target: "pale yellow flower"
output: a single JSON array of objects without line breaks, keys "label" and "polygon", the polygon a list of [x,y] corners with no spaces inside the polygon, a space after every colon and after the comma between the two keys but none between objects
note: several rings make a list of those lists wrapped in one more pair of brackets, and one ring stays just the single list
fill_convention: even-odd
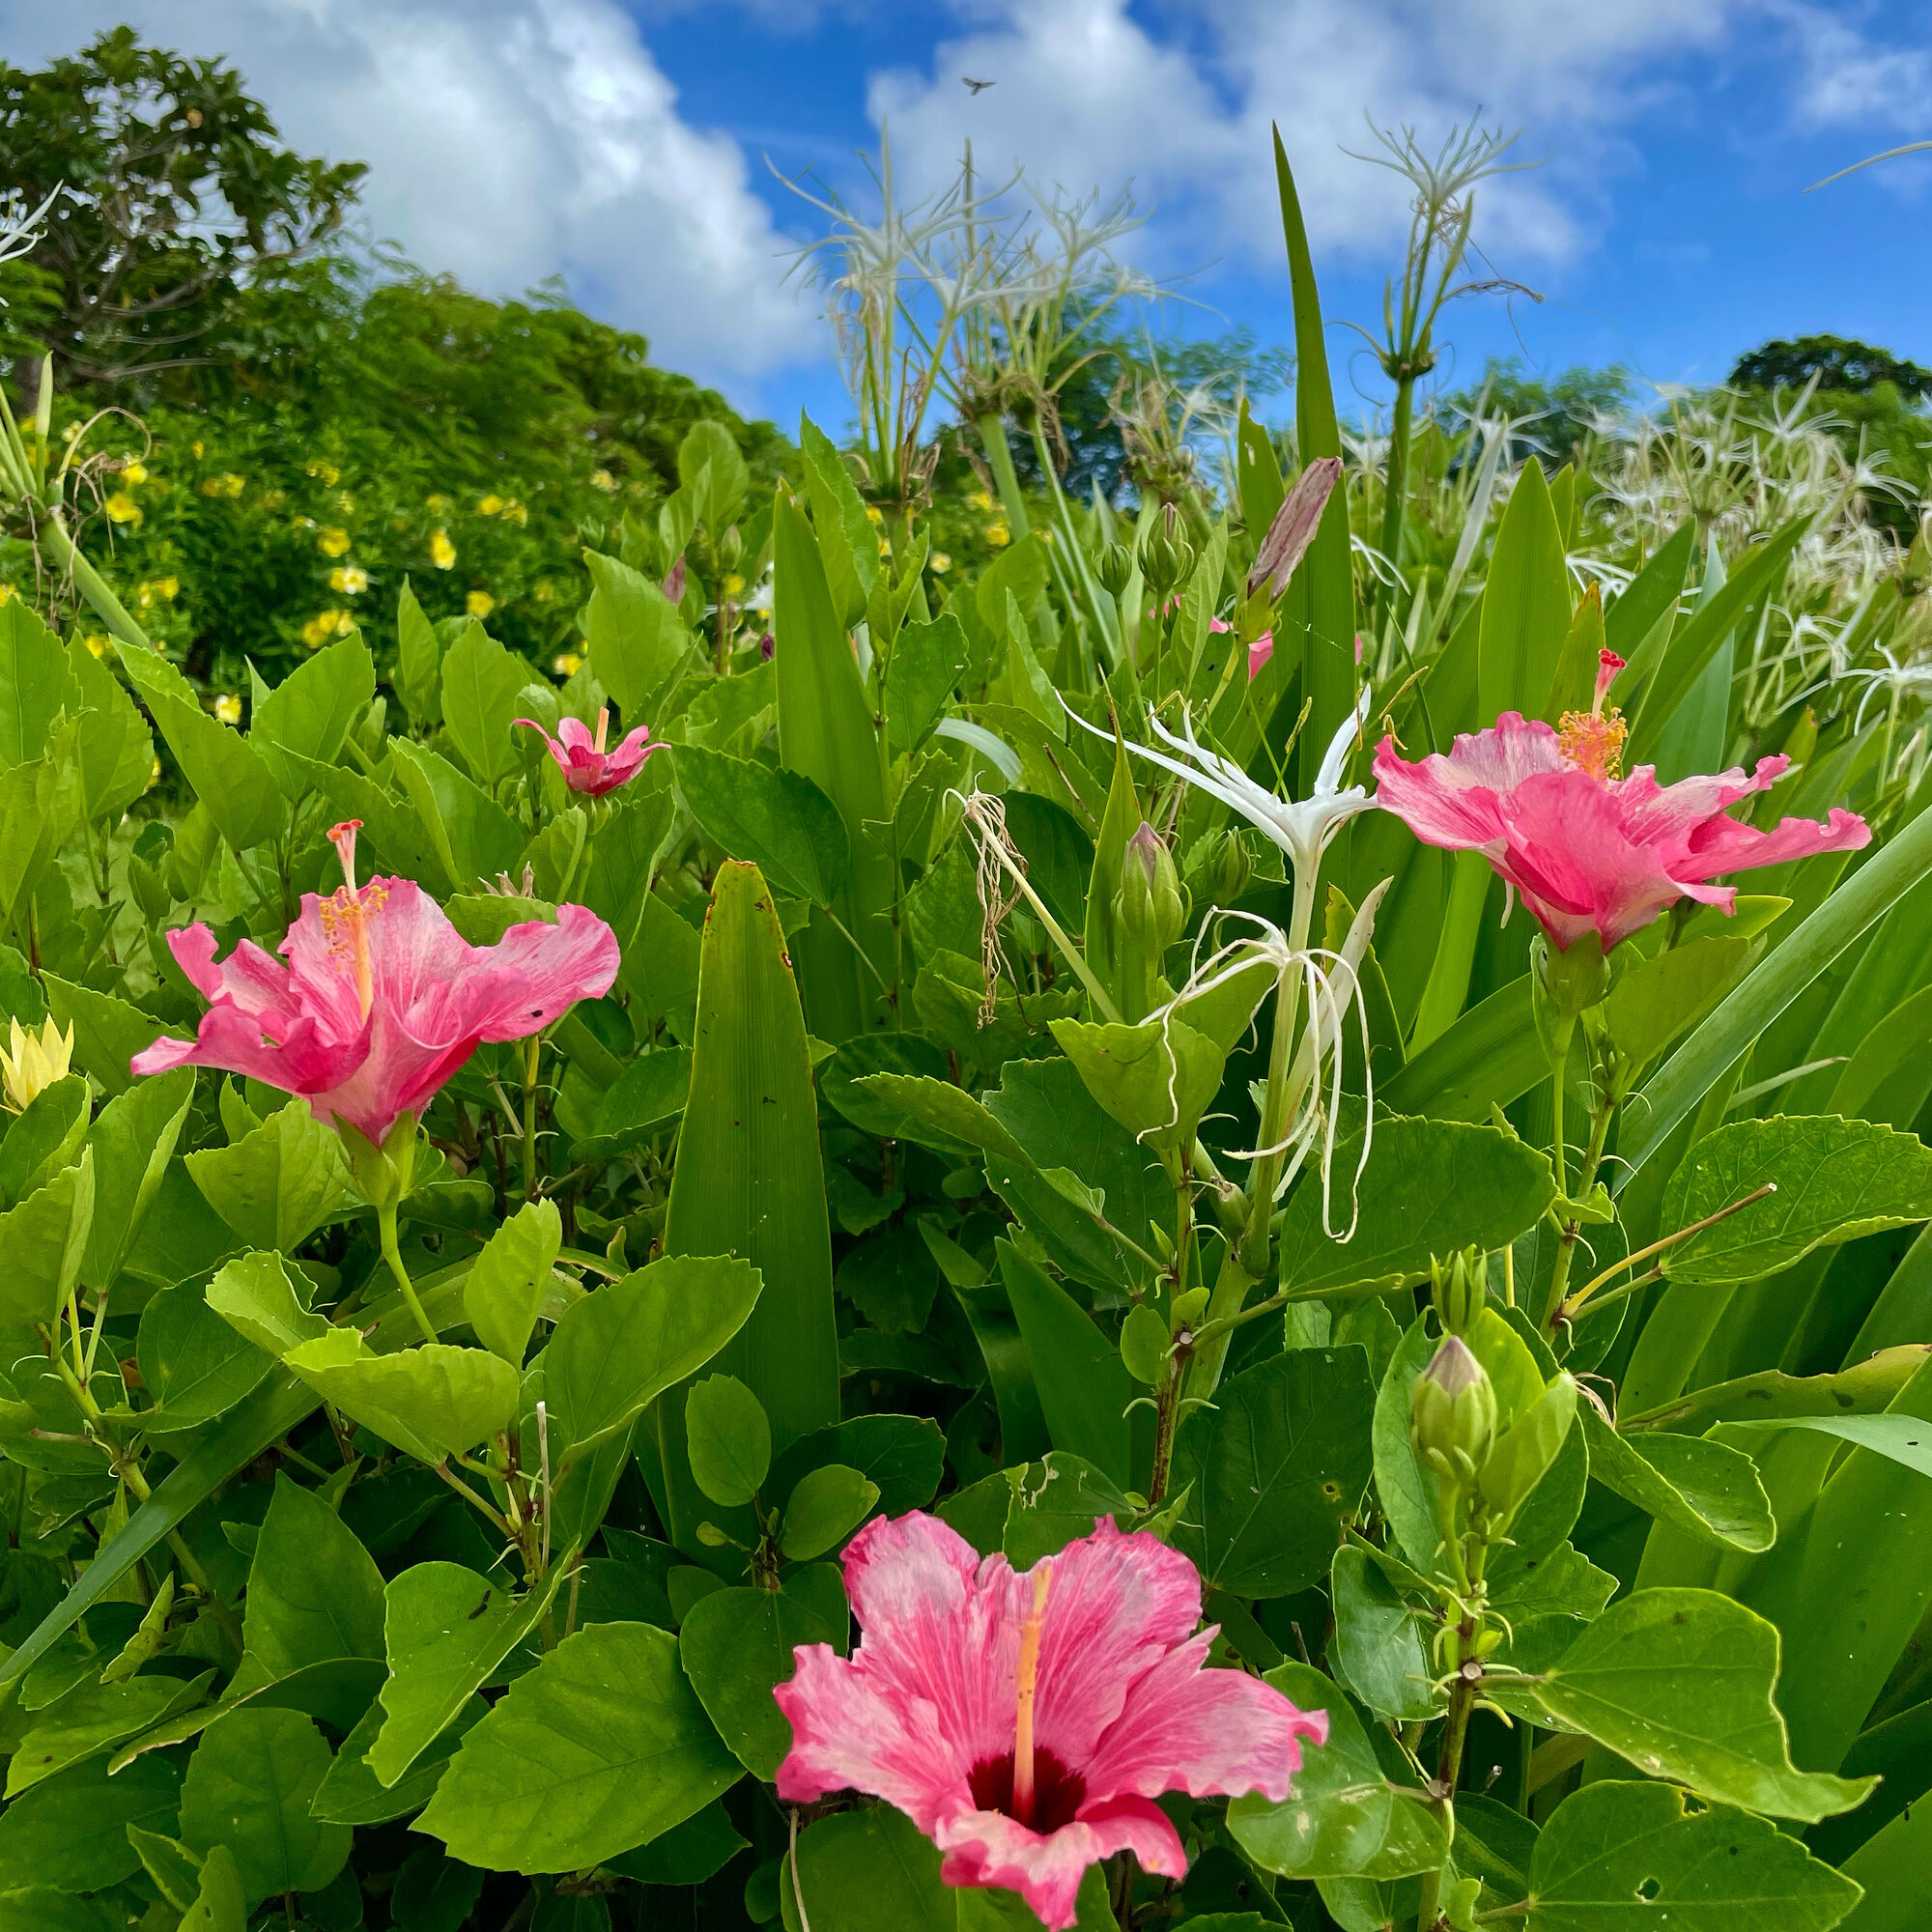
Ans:
[{"label": "pale yellow flower", "polygon": [[16,1017],[10,1020],[11,1053],[0,1047],[0,1076],[4,1076],[4,1105],[10,1112],[22,1113],[44,1089],[69,1075],[75,1037],[71,1022],[64,1037],[49,1016],[37,1031],[25,1031]]},{"label": "pale yellow flower", "polygon": [[91,633],[85,635],[83,641],[90,652],[98,659],[103,658],[107,649],[109,640],[104,634]]},{"label": "pale yellow flower", "polygon": [[425,504],[432,512],[440,514],[448,510],[451,506],[451,499],[446,496],[440,493],[434,493],[425,498]]},{"label": "pale yellow flower", "polygon": [[350,550],[352,540],[349,532],[340,526],[322,526],[318,539],[318,546],[325,554],[331,556],[342,556]]},{"label": "pale yellow flower", "polygon": [[933,551],[928,557],[929,568],[936,574],[944,574],[952,568],[952,559],[949,554],[941,551]]},{"label": "pale yellow flower", "polygon": [[139,486],[149,480],[149,472],[144,464],[138,461],[130,461],[124,466],[121,473],[123,482],[129,486]]},{"label": "pale yellow flower", "polygon": [[306,474],[318,479],[327,487],[332,487],[338,482],[340,473],[336,467],[325,461],[318,460],[306,466]]},{"label": "pale yellow flower", "polygon": [[617,483],[612,473],[606,469],[601,468],[592,471],[589,480],[593,486],[607,493],[612,493],[618,488]]},{"label": "pale yellow flower", "polygon": [[504,509],[504,499],[499,496],[493,493],[485,496],[478,500],[476,507],[478,513],[487,516],[496,516]]},{"label": "pale yellow flower", "polygon": [[221,694],[214,698],[213,706],[213,715],[222,724],[239,726],[242,719],[242,703],[239,696],[231,694]]},{"label": "pale yellow flower", "polygon": [[430,539],[429,552],[431,560],[437,569],[447,570],[454,566],[457,556],[456,548],[444,529],[438,528]]},{"label": "pale yellow flower", "polygon": [[199,461],[204,455],[204,442],[198,439],[191,442],[190,447],[191,456]]},{"label": "pale yellow flower", "polygon": [[337,565],[329,574],[328,582],[331,588],[339,594],[356,596],[367,590],[370,581],[367,571],[357,564]]},{"label": "pale yellow flower", "polygon": [[245,477],[233,471],[206,478],[197,486],[199,493],[212,497],[239,498],[245,487]]},{"label": "pale yellow flower", "polygon": [[876,526],[884,524],[883,514],[876,506],[867,505],[865,512],[867,519]]},{"label": "pale yellow flower", "polygon": [[726,597],[735,597],[745,589],[745,581],[741,575],[733,573],[726,576],[724,582],[724,590]]},{"label": "pale yellow flower", "polygon": [[968,495],[967,503],[973,509],[983,512],[990,511],[992,507],[992,500],[988,492],[981,488]]},{"label": "pale yellow flower", "polygon": [[497,606],[497,600],[486,590],[470,590],[466,599],[466,608],[469,615],[479,620],[487,618]]},{"label": "pale yellow flower", "polygon": [[553,661],[553,669],[556,674],[568,677],[575,674],[580,668],[582,660],[578,653],[566,650],[557,654]]},{"label": "pale yellow flower", "polygon": [[505,504],[502,515],[506,521],[515,522],[520,527],[527,526],[528,514],[526,508],[520,502],[512,501]]},{"label": "pale yellow flower", "polygon": [[1007,523],[997,520],[985,526],[984,535],[988,544],[996,548],[1006,547],[1010,541],[1010,532]]},{"label": "pale yellow flower", "polygon": [[162,774],[161,763],[157,754],[153,757],[151,773],[146,789],[151,789],[160,781]]},{"label": "pale yellow flower", "polygon": [[138,524],[143,518],[143,513],[130,495],[124,491],[117,491],[107,497],[103,506],[109,521],[119,525]]},{"label": "pale yellow flower", "polygon": [[174,601],[179,594],[180,584],[177,577],[170,575],[165,577],[152,581],[152,587],[156,595],[168,602]]},{"label": "pale yellow flower", "polygon": [[300,638],[304,645],[312,649],[318,648],[335,637],[346,634],[355,628],[354,617],[346,611],[335,608],[319,612],[302,627]]}]

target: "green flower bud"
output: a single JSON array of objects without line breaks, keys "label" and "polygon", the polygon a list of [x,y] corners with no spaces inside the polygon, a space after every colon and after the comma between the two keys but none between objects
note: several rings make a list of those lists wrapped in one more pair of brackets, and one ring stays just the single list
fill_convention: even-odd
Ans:
[{"label": "green flower bud", "polygon": [[1103,588],[1111,595],[1119,597],[1125,591],[1134,570],[1133,554],[1126,546],[1115,541],[1107,545],[1100,552],[1096,564],[1096,574]]},{"label": "green flower bud", "polygon": [[1464,1335],[1484,1305],[1487,1293],[1487,1261],[1482,1251],[1472,1248],[1455,1254],[1446,1262],[1431,1258],[1432,1300],[1446,1331],[1453,1336]]},{"label": "green flower bud", "polygon": [[1491,1454],[1497,1413],[1494,1393],[1483,1365],[1459,1336],[1446,1337],[1411,1391],[1411,1443],[1419,1459],[1441,1479],[1463,1486],[1470,1484]]},{"label": "green flower bud", "polygon": [[1223,908],[1236,903],[1252,877],[1253,864],[1246,844],[1237,832],[1227,830],[1199,841],[1190,855],[1187,877],[1187,886],[1193,897]]},{"label": "green flower bud", "polygon": [[1123,858],[1120,911],[1122,925],[1130,937],[1151,952],[1158,954],[1179,936],[1186,922],[1189,907],[1167,846],[1151,826],[1143,822],[1128,841]]},{"label": "green flower bud", "polygon": [[1157,601],[1164,598],[1180,580],[1181,568],[1176,539],[1158,530],[1147,536],[1141,547],[1140,559],[1142,573]]}]

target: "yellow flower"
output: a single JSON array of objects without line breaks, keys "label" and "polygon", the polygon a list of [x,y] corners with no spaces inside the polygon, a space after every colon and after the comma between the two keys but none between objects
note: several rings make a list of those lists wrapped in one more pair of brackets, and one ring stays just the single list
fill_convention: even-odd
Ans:
[{"label": "yellow flower", "polygon": [[198,439],[191,442],[190,447],[191,456],[198,461],[204,456],[204,442]]},{"label": "yellow flower", "polygon": [[341,556],[350,550],[352,540],[348,531],[338,526],[323,526],[318,539],[318,546],[325,554],[331,556]]},{"label": "yellow flower", "polygon": [[505,505],[502,514],[505,520],[513,522],[521,527],[527,526],[528,514],[526,509],[521,502],[511,501]]},{"label": "yellow flower", "polygon": [[262,507],[272,511],[281,508],[286,500],[286,493],[278,487],[265,492],[261,497]]},{"label": "yellow flower", "polygon": [[144,464],[138,461],[132,461],[126,464],[121,471],[123,480],[127,485],[137,486],[149,480],[149,472]]},{"label": "yellow flower", "polygon": [[503,498],[493,493],[479,499],[476,505],[477,513],[487,516],[496,516],[505,507]]},{"label": "yellow flower", "polygon": [[466,600],[466,609],[470,616],[479,620],[487,618],[497,606],[497,601],[491,593],[481,589],[469,591]]},{"label": "yellow flower", "polygon": [[152,587],[156,594],[165,601],[172,602],[177,598],[180,589],[179,581],[174,575],[152,581]]},{"label": "yellow flower", "polygon": [[986,490],[980,489],[970,494],[966,499],[969,506],[976,510],[983,512],[990,511],[992,507],[992,498]]},{"label": "yellow flower", "polygon": [[328,582],[331,588],[340,594],[351,596],[359,595],[368,588],[370,580],[367,571],[360,566],[349,564],[336,566],[329,574]]},{"label": "yellow flower", "polygon": [[930,554],[928,561],[930,569],[937,574],[944,574],[950,570],[952,563],[950,554],[941,551],[935,551]]},{"label": "yellow flower", "polygon": [[444,529],[439,527],[431,536],[429,548],[430,558],[436,568],[449,570],[457,559],[456,548]]},{"label": "yellow flower", "polygon": [[884,522],[882,513],[876,506],[867,505],[865,513],[868,521],[875,525],[880,525]]},{"label": "yellow flower", "polygon": [[1004,521],[996,520],[986,526],[984,533],[987,543],[996,548],[1006,547],[1010,541],[1010,530]]},{"label": "yellow flower", "polygon": [[155,784],[158,782],[162,775],[162,767],[157,754],[153,757],[151,773],[146,789],[152,789]]},{"label": "yellow flower", "polygon": [[451,506],[451,499],[446,496],[440,493],[435,493],[425,498],[425,506],[433,512],[440,514]]},{"label": "yellow flower", "polygon": [[319,460],[306,465],[306,473],[310,476],[318,479],[327,487],[333,487],[339,479],[339,471],[336,467],[325,461]]},{"label": "yellow flower", "polygon": [[109,641],[105,634],[90,633],[84,637],[85,645],[98,660],[104,657]]},{"label": "yellow flower", "polygon": [[206,478],[197,486],[199,493],[211,497],[239,498],[245,486],[245,477],[233,471]]},{"label": "yellow flower", "polygon": [[568,677],[575,674],[580,668],[582,660],[578,653],[566,650],[557,654],[553,662],[553,669],[556,674]]},{"label": "yellow flower", "polygon": [[0,606],[4,606],[16,594],[12,583],[0,582]]},{"label": "yellow flower", "polygon": [[231,694],[221,694],[214,698],[213,706],[213,715],[220,723],[231,725],[239,725],[242,719],[242,703],[239,696]]},{"label": "yellow flower", "polygon": [[892,554],[892,547],[889,539],[881,534],[877,546],[879,555],[883,557],[890,557]]},{"label": "yellow flower", "polygon": [[4,1104],[9,1111],[23,1112],[42,1091],[69,1074],[74,1041],[73,1028],[71,1022],[64,1038],[49,1016],[36,1032],[24,1031],[16,1017],[10,1019],[11,1053],[0,1047],[0,1074],[4,1074]]},{"label": "yellow flower", "polygon": [[110,521],[119,525],[138,524],[143,518],[143,513],[130,495],[124,491],[118,491],[108,497],[103,506]]},{"label": "yellow flower", "polygon": [[613,493],[617,487],[616,478],[606,469],[601,468],[592,471],[589,480],[593,486],[607,493]]},{"label": "yellow flower", "polygon": [[735,597],[745,589],[745,581],[741,575],[733,573],[726,576],[724,582],[724,590],[726,597]]},{"label": "yellow flower", "polygon": [[346,634],[355,628],[355,622],[350,612],[339,608],[320,611],[301,628],[300,637],[304,645],[312,649],[318,648],[335,637]]}]

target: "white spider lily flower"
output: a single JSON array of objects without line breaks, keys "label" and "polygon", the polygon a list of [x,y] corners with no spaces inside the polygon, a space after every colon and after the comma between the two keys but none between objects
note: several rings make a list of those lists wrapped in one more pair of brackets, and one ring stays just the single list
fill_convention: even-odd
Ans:
[{"label": "white spider lily flower", "polygon": [[[1343,787],[1339,783],[1350,749],[1365,725],[1372,695],[1366,685],[1329,744],[1307,801],[1284,800],[1252,779],[1234,762],[1201,744],[1184,713],[1180,735],[1169,731],[1151,709],[1148,722],[1153,734],[1180,757],[1126,740],[1126,749],[1208,793],[1261,830],[1289,857],[1298,883],[1310,889],[1325,849],[1343,824],[1364,810],[1376,809],[1376,801],[1361,784]],[[1069,715],[1096,735],[1107,736],[1069,710]]]}]

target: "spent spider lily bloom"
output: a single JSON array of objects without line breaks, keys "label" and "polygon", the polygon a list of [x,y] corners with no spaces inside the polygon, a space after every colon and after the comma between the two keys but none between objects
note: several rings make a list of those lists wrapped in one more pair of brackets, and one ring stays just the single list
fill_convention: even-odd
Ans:
[{"label": "spent spider lily bloom", "polygon": [[1505,711],[1492,727],[1456,737],[1452,751],[1408,763],[1385,737],[1374,758],[1379,800],[1426,842],[1451,850],[1477,850],[1516,891],[1561,952],[1594,927],[1605,953],[1683,896],[1731,912],[1737,889],[1709,883],[1720,875],[1824,852],[1860,849],[1870,841],[1870,830],[1858,814],[1835,807],[1825,823],[1788,818],[1767,833],[1728,817],[1727,808],[1776,783],[1791,763],[1782,753],[1762,759],[1748,777],[1741,767],[1661,786],[1651,766],[1617,775],[1626,727],[1615,708],[1603,703],[1623,661],[1605,651],[1592,713],[1565,712],[1559,728]]},{"label": "spent spider lily bloom", "polygon": [[1147,1872],[1179,1880],[1188,1867],[1180,1838],[1154,1800],[1170,1790],[1209,1797],[1258,1791],[1279,1803],[1301,1765],[1301,1741],[1326,1742],[1327,1714],[1302,1712],[1278,1691],[1238,1670],[1204,1668],[1214,1631],[1200,1631],[1201,1580],[1189,1560],[1147,1533],[1121,1534],[1103,1518],[1094,1532],[1017,1576],[1002,1554],[983,1559],[944,1521],[919,1513],[867,1524],[842,1556],[847,1591],[864,1634],[849,1661],[822,1643],[797,1649],[797,1673],[774,1691],[795,1742],[776,1776],[780,1799],[796,1804],[853,1788],[896,1805],[941,1849],[947,1884],[1012,1889],[1053,1932],[1074,1924],[1076,1893],[1088,1865],[1129,1849]]},{"label": "spent spider lily bloom", "polygon": [[517,719],[515,724],[539,731],[570,790],[597,798],[631,780],[651,754],[666,748],[662,743],[649,744],[649,728],[639,724],[613,748],[607,750],[609,708],[600,708],[595,737],[582,721],[570,716],[561,720],[556,737],[552,737],[536,720]]},{"label": "spent spider lily bloom", "polygon": [[[1370,706],[1370,691],[1364,686],[1355,706],[1335,732],[1320,767],[1311,796],[1306,801],[1282,800],[1228,758],[1201,744],[1184,713],[1180,734],[1170,732],[1151,709],[1148,723],[1152,733],[1178,756],[1127,740],[1126,749],[1219,800],[1266,835],[1290,858],[1298,888],[1310,892],[1322,855],[1340,827],[1355,814],[1375,808],[1376,802],[1361,785],[1344,787],[1339,783],[1351,746],[1359,734]],[[1067,715],[1095,735],[1109,736],[1069,710]]]},{"label": "spent spider lily bloom", "polygon": [[511,926],[494,946],[471,947],[414,882],[395,877],[355,883],[355,820],[330,829],[348,882],[326,898],[309,894],[280,948],[286,966],[249,939],[217,966],[215,937],[204,923],[167,934],[175,959],[210,1004],[192,1042],[164,1037],[131,1060],[134,1075],[159,1073],[181,1065],[219,1067],[306,1098],[319,1121],[350,1126],[379,1148],[400,1120],[412,1119],[484,1041],[509,1041],[534,1035],[581,999],[601,997],[614,980],[619,962],[618,941],[605,923],[581,905],[563,905],[555,924],[534,922]]}]

